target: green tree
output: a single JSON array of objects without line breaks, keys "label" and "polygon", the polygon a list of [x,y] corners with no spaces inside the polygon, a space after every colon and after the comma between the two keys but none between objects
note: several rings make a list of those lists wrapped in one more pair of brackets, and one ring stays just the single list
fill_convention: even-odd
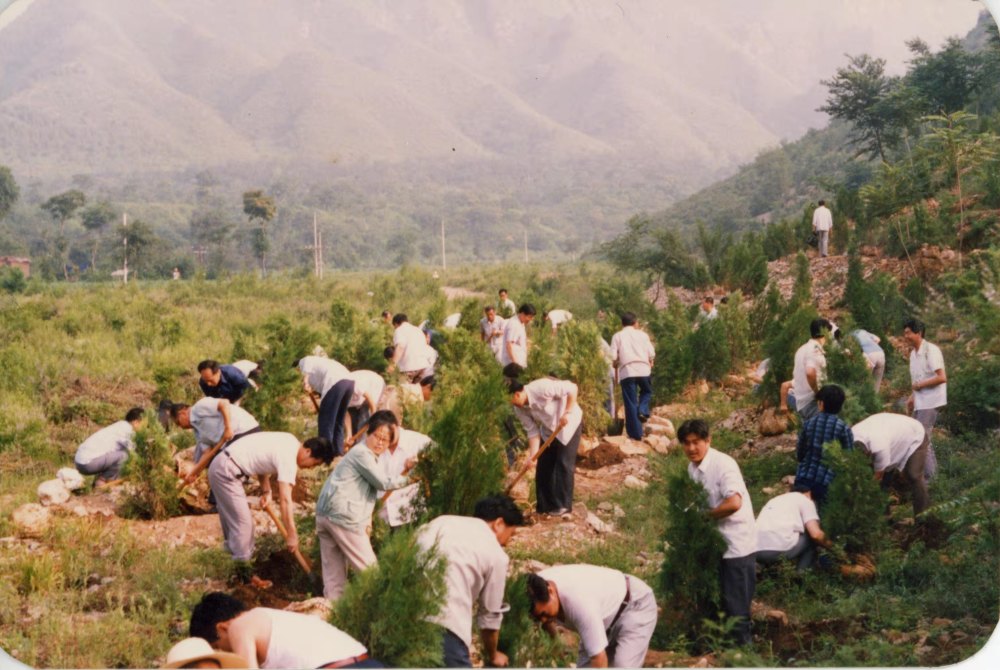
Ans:
[{"label": "green tree", "polygon": [[118,227],[118,233],[123,242],[124,249],[129,263],[130,271],[144,269],[143,265],[147,259],[147,253],[158,243],[158,238],[150,225],[139,219],[133,221]]},{"label": "green tree", "polygon": [[0,164],[0,219],[4,219],[17,201],[20,193],[18,185],[10,169],[6,166]]},{"label": "green tree", "polygon": [[858,147],[857,155],[866,154],[871,158],[878,157],[887,162],[886,151],[900,141],[903,115],[890,96],[899,81],[885,74],[885,60],[863,54],[858,56],[848,56],[849,64],[845,67],[839,68],[832,79],[822,81],[829,93],[826,104],[818,109],[835,118],[844,120],[852,124],[851,143]]},{"label": "green tree", "polygon": [[601,253],[621,271],[643,273],[652,278],[658,278],[666,285],[679,285],[688,288],[703,286],[709,282],[708,271],[702,263],[692,259],[690,250],[676,231],[660,226],[655,226],[648,216],[636,216],[628,221],[626,233],[601,246]]},{"label": "green tree", "polygon": [[262,278],[266,276],[266,255],[270,245],[267,234],[267,224],[274,218],[276,211],[276,205],[274,199],[264,194],[263,190],[253,190],[243,193],[243,210],[251,224],[258,221],[258,228],[254,230],[253,241],[253,250],[260,260]]},{"label": "green tree", "polygon": [[795,309],[812,302],[812,280],[810,266],[808,258],[801,250],[797,255],[795,261],[795,279],[792,296],[790,302],[790,308]]},{"label": "green tree", "polygon": [[919,39],[910,40],[907,45],[914,56],[910,63],[910,68],[905,78],[907,85],[915,91],[921,113],[948,114],[965,109],[971,102],[979,86],[977,74],[979,60],[973,55],[965,51],[960,40],[954,37],[948,39],[943,48],[936,53],[932,53],[925,42]]},{"label": "green tree", "polygon": [[41,208],[46,211],[59,226],[56,246],[62,266],[64,278],[69,279],[67,260],[69,249],[68,241],[65,236],[65,225],[86,202],[86,195],[81,191],[73,189],[51,197],[41,204]]},{"label": "green tree", "polygon": [[96,273],[96,259],[100,238],[100,234],[107,225],[117,218],[118,214],[115,208],[107,200],[102,200],[84,209],[81,215],[81,221],[85,229],[89,231],[92,238],[91,261],[91,274]]}]

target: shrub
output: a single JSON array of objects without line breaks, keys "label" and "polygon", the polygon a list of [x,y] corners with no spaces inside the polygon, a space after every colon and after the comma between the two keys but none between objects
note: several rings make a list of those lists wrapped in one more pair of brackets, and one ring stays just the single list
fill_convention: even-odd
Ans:
[{"label": "shrub", "polygon": [[795,264],[795,278],[792,296],[790,300],[790,305],[795,308],[811,303],[812,299],[812,279],[808,257],[801,251],[796,255]]},{"label": "shrub", "polygon": [[12,267],[4,267],[0,269],[0,289],[8,293],[23,293],[27,287],[27,281],[23,273],[20,269]]},{"label": "shrub", "polygon": [[608,425],[610,418],[604,405],[606,399],[608,379],[608,364],[600,350],[600,334],[595,324],[573,320],[560,326],[556,337],[551,368],[558,378],[570,380],[578,385],[578,402],[583,412],[584,430],[587,434],[597,434]]},{"label": "shrub", "polygon": [[[845,403],[840,414],[841,418],[851,424],[880,411],[881,404],[873,386],[872,377],[857,341],[852,337],[846,335],[838,342],[828,342],[825,348],[827,366],[824,384],[837,384],[844,389],[846,396]],[[851,324],[845,322],[843,330],[847,331],[853,328]]]},{"label": "shrub", "polygon": [[656,350],[656,361],[652,370],[652,380],[655,402],[667,402],[681,392],[690,381],[695,360],[689,336],[690,330],[689,322],[684,307],[678,299],[673,298],[665,309],[655,314],[649,322],[649,326]]},{"label": "shrub", "polygon": [[330,620],[332,624],[352,635],[367,647],[371,656],[380,660],[388,667],[439,667],[443,666],[442,628],[425,620],[438,612],[444,602],[446,585],[444,578],[447,562],[435,551],[423,552],[416,541],[415,531],[404,529],[392,534],[382,545],[377,564],[354,575],[335,604]]},{"label": "shrub", "polygon": [[498,649],[508,656],[510,667],[541,667],[569,667],[576,659],[575,653],[558,638],[551,638],[531,616],[531,601],[527,591],[527,574],[522,573],[512,579],[507,580],[504,601],[511,608],[504,616],[499,636]]},{"label": "shrub", "polygon": [[874,477],[870,459],[863,451],[858,449],[844,450],[839,442],[833,441],[823,445],[824,459],[836,474],[830,486],[824,507],[822,524],[827,534],[836,542],[850,552],[872,552],[885,537],[885,513],[888,501],[878,482]]},{"label": "shrub", "polygon": [[698,378],[714,382],[720,381],[730,368],[731,360],[731,352],[725,322],[720,318],[702,322],[699,328],[688,336],[693,359],[693,374]]},{"label": "shrub", "polygon": [[806,305],[789,313],[785,312],[774,322],[774,329],[764,344],[764,355],[771,360],[760,390],[763,397],[777,399],[780,385],[783,381],[791,379],[794,365],[794,357],[798,347],[805,343],[810,337],[809,323],[818,316],[813,305]]},{"label": "shrub", "polygon": [[387,364],[383,355],[384,331],[378,322],[374,323],[365,317],[345,299],[335,298],[331,305],[329,323],[332,335],[329,345],[329,355],[352,370],[361,369],[383,372]]},{"label": "shrub", "polygon": [[659,578],[659,594],[664,602],[670,603],[670,612],[666,622],[667,634],[671,637],[684,634],[693,640],[703,619],[714,617],[718,612],[720,599],[718,570],[727,545],[713,520],[707,515],[708,497],[704,487],[689,477],[687,470],[687,460],[678,453],[666,461],[665,471],[667,528],[664,533],[665,554]]},{"label": "shrub", "polygon": [[724,323],[730,357],[729,370],[738,370],[750,360],[752,352],[751,330],[749,310],[744,307],[743,295],[739,290],[730,294],[728,303],[719,307],[720,320]]},{"label": "shrub", "polygon": [[125,464],[124,475],[129,481],[130,486],[124,498],[121,512],[123,516],[131,518],[162,519],[178,515],[181,510],[173,459],[173,452],[166,434],[159,422],[155,412],[149,411],[146,416],[145,425],[136,432],[135,449]]},{"label": "shrub", "polygon": [[967,361],[948,375],[948,402],[943,413],[943,424],[955,434],[966,433],[985,433],[1000,427],[1000,410],[996,401],[1000,396],[1000,360],[993,356],[987,356],[980,360]]}]

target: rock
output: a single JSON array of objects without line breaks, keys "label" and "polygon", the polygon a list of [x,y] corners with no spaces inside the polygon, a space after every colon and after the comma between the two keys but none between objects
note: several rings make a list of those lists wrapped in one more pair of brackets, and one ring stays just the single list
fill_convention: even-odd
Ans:
[{"label": "rock", "polygon": [[622,454],[626,456],[647,455],[651,448],[645,443],[629,439],[625,439],[619,448]]},{"label": "rock", "polygon": [[791,487],[794,483],[795,479],[795,475],[788,475],[782,478],[781,483]]},{"label": "rock", "polygon": [[762,414],[759,423],[758,428],[761,435],[766,436],[782,435],[788,430],[788,415],[778,414],[774,408],[767,408]]},{"label": "rock", "polygon": [[604,534],[614,531],[614,526],[602,520],[591,512],[587,517],[587,524],[598,533]]},{"label": "rock", "polygon": [[782,626],[788,626],[788,618],[786,613],[778,609],[767,610],[765,614],[765,618],[770,621],[772,621]]},{"label": "rock", "polygon": [[61,479],[54,479],[43,482],[38,486],[37,493],[40,503],[45,506],[62,504],[70,499],[70,492]]},{"label": "rock", "polygon": [[325,621],[328,619],[332,609],[330,601],[323,597],[316,597],[303,601],[290,603],[284,610],[309,615],[317,617]]},{"label": "rock", "polygon": [[56,477],[63,482],[68,491],[75,491],[82,489],[85,485],[85,481],[82,475],[74,468],[62,468],[57,471]]},{"label": "rock", "polygon": [[80,517],[84,517],[88,516],[88,512],[85,506],[81,505],[75,505],[71,511],[74,515]]},{"label": "rock", "polygon": [[646,424],[651,433],[665,436],[672,440],[676,438],[676,431],[672,422],[668,419],[660,417],[654,415],[650,417]]},{"label": "rock", "polygon": [[614,505],[607,501],[603,501],[598,504],[597,508],[597,512],[610,513],[614,510]]},{"label": "rock", "polygon": [[28,503],[16,509],[12,514],[12,520],[18,535],[23,538],[40,538],[51,524],[51,515],[47,508],[35,503]]},{"label": "rock", "polygon": [[644,438],[644,442],[650,446],[654,452],[664,455],[668,454],[670,450],[671,440],[664,435],[657,435],[653,434]]},{"label": "rock", "polygon": [[648,483],[643,481],[632,475],[627,475],[625,478],[623,483],[626,488],[637,489],[645,489],[648,485]]},{"label": "rock", "polygon": [[773,487],[763,487],[761,490],[764,494],[769,496],[774,494],[777,490]]},{"label": "rock", "polygon": [[613,511],[612,513],[615,518],[624,518],[626,515],[625,511],[618,505],[616,503],[613,507]]}]

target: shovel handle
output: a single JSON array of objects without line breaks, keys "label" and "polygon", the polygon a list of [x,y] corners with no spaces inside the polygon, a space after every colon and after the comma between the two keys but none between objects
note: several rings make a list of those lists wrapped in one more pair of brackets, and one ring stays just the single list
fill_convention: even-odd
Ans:
[{"label": "shovel handle", "polygon": [[[283,538],[287,541],[288,537],[287,531],[280,519],[269,503],[262,506],[264,511],[268,514],[275,524]],[[297,547],[293,553],[297,561],[304,570],[308,573],[312,573],[312,567],[310,562],[303,556]]]},{"label": "shovel handle", "polygon": [[514,478],[505,489],[504,494],[509,496],[514,487],[527,472],[529,468],[533,465],[544,451],[549,447],[556,437],[557,434],[554,430],[541,446],[534,456],[528,459],[524,465]]}]

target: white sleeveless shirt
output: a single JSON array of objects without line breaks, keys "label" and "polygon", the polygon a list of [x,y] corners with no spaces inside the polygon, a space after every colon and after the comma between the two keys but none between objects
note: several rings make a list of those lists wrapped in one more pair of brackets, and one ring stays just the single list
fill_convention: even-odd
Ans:
[{"label": "white sleeveless shirt", "polygon": [[268,615],[271,620],[271,634],[266,657],[260,667],[265,668],[280,669],[303,668],[318,668],[324,665],[367,653],[366,647],[347,634],[319,618],[309,615],[268,608],[255,608]]}]

